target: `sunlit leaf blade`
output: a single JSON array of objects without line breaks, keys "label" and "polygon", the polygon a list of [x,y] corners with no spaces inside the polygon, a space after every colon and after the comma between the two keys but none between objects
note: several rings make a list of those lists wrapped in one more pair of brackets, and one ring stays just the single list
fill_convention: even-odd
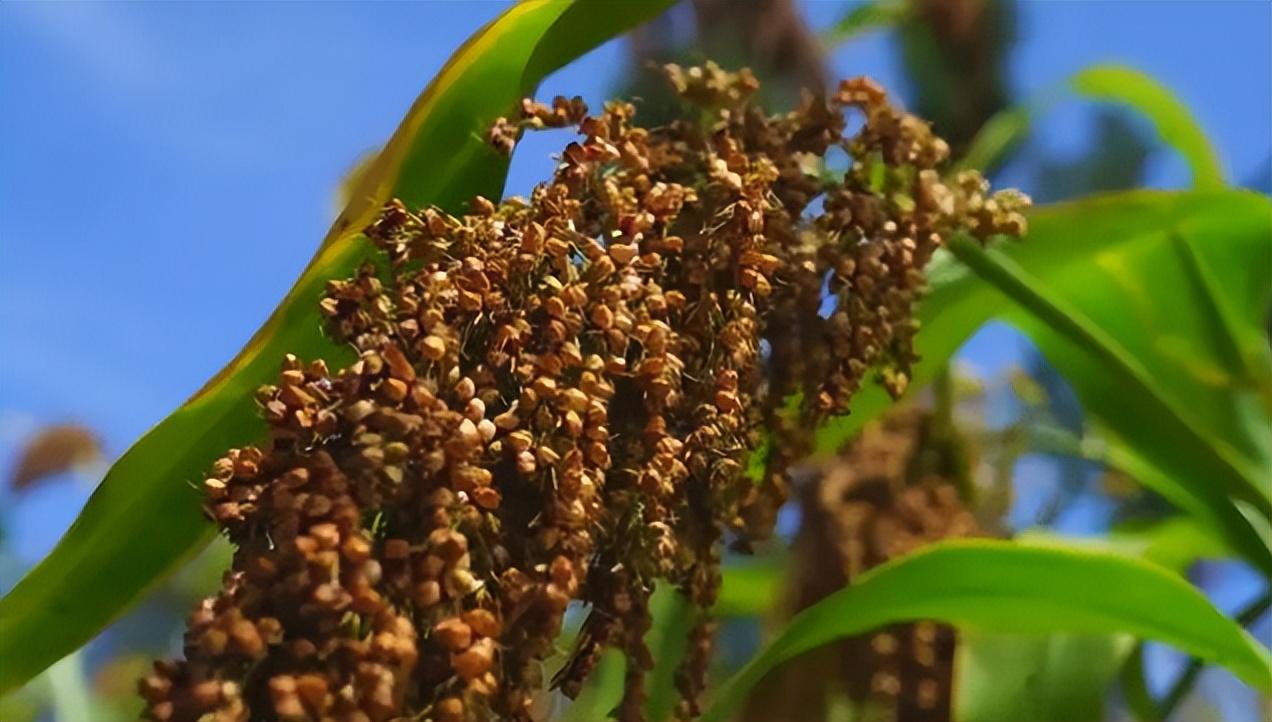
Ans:
[{"label": "sunlit leaf blade", "polygon": [[989,170],[997,166],[1028,133],[1035,119],[1044,115],[1063,98],[1074,95],[1097,101],[1125,106],[1148,119],[1163,142],[1182,156],[1191,172],[1193,186],[1199,190],[1217,189],[1224,186],[1224,175],[1218,155],[1189,109],[1169,89],[1147,74],[1129,67],[1112,64],[1100,64],[1083,69],[1056,86],[1047,89],[1030,102],[1001,112],[986,122],[959,163],[959,167]]},{"label": "sunlit leaf blade", "polygon": [[[1127,682],[1143,686],[1142,670],[1132,668],[1142,662],[1142,646],[1126,635],[1053,634],[1049,635],[1008,635],[969,631],[960,635],[955,657],[953,684],[954,719],[958,722],[1040,722],[1104,720],[1108,688],[1121,671],[1127,698],[1141,691],[1127,687]],[[1181,576],[1197,559],[1229,556],[1231,552],[1221,544],[1212,530],[1186,515],[1146,522],[1121,524],[1103,538],[1068,539],[1040,529],[1025,530],[1015,539],[1032,543],[1073,546],[1119,554],[1152,562]],[[1138,717],[1147,722],[1156,715]]]},{"label": "sunlit leaf blade", "polygon": [[[1264,515],[1272,515],[1272,507],[1255,466],[1231,447],[1228,438],[1211,438],[1210,433],[1184,405],[1188,400],[1177,397],[1161,377],[1151,373],[1139,356],[1132,355],[1120,339],[1088,315],[1085,310],[1004,255],[988,251],[968,238],[953,239],[948,246],[956,257],[987,282],[1007,295],[1024,313],[1011,314],[1023,325],[1033,329],[1033,336],[1046,353],[1049,347],[1069,361],[1056,363],[1063,369],[1070,364],[1087,363],[1095,374],[1109,377],[1113,388],[1123,396],[1115,403],[1100,404],[1104,409],[1101,419],[1122,418],[1115,406],[1125,407],[1128,399],[1134,399],[1134,420],[1123,425],[1126,431],[1137,425],[1146,432],[1135,435],[1145,441],[1135,448],[1160,447],[1176,443],[1196,456],[1195,465],[1216,472],[1214,481],[1227,487],[1228,493],[1257,507]],[[1078,376],[1070,382],[1082,387],[1088,381]],[[1221,374],[1219,365],[1207,371]],[[1229,377],[1226,381],[1235,384],[1238,380]]]},{"label": "sunlit leaf blade", "polygon": [[1214,608],[1198,590],[1165,569],[1118,554],[989,540],[944,541],[869,571],[852,584],[804,610],[719,692],[703,720],[726,720],[749,689],[777,664],[823,644],[897,622],[929,619],[987,632],[1021,634],[1061,632],[1086,634],[1123,633],[1163,642],[1228,668],[1241,679],[1261,691],[1272,691],[1272,657],[1238,625]]},{"label": "sunlit leaf blade", "polygon": [[[1230,544],[1264,572],[1272,575],[1272,552],[1234,500],[1241,500],[1266,518],[1272,505],[1272,416],[1269,412],[1265,319],[1272,297],[1272,205],[1266,197],[1237,191],[1171,193],[1136,191],[1036,209],[1027,239],[977,254],[987,278],[949,257],[941,258],[930,273],[932,290],[920,306],[919,363],[913,386],[920,388],[977,328],[991,318],[1002,318],[1022,328],[1075,388],[1084,405],[1109,439],[1112,462],[1189,512],[1201,510]],[[833,421],[818,431],[819,449],[834,450],[890,402],[882,390],[866,389],[854,400],[853,415]],[[1201,285],[1178,248],[1184,242],[1221,284]],[[1217,328],[1211,295],[1218,288],[1229,330]],[[1018,271],[1015,281],[997,271],[1006,263]],[[1239,361],[1230,350],[1235,337],[1243,350]],[[1044,297],[1022,305],[1023,294]],[[1006,296],[998,284],[1005,283],[1017,298]]]},{"label": "sunlit leaf blade", "polygon": [[508,162],[485,143],[484,130],[496,117],[513,113],[519,100],[550,72],[607,39],[657,14],[670,0],[635,2],[528,0],[513,7],[470,38],[413,105],[400,127],[355,185],[349,206],[340,214],[319,251],[285,299],[239,355],[188,402],[144,436],[117,461],[59,545],[0,602],[0,692],[15,687],[88,640],[149,587],[210,539],[213,530],[202,518],[195,486],[208,466],[224,449],[262,439],[264,431],[251,399],[255,388],[274,379],[284,353],[326,360],[335,367],[349,360],[349,352],[330,343],[321,332],[317,306],[327,280],[350,275],[371,249],[359,232],[383,203],[395,196],[414,206],[432,204],[457,213],[473,195],[499,196]]}]

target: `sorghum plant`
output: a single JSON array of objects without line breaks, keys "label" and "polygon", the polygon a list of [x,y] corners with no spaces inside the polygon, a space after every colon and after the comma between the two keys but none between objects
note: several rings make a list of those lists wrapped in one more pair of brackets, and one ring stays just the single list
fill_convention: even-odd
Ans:
[{"label": "sorghum plant", "polygon": [[[986,535],[958,493],[959,452],[943,439],[931,414],[902,405],[868,426],[819,474],[797,487],[802,523],[791,545],[792,569],[786,599],[787,612],[799,612],[848,585],[870,569],[940,540]],[[872,703],[880,712],[877,718],[924,722],[947,722],[952,718],[951,699],[956,633],[952,627],[927,621],[889,626],[868,635],[848,638],[801,656],[773,673],[750,697],[742,722],[768,722],[774,719],[826,719],[829,700],[842,693],[857,704]]]},{"label": "sorghum plant", "polygon": [[[565,147],[554,176],[525,199],[474,199],[465,217],[391,203],[365,232],[379,254],[353,278],[332,282],[321,305],[332,335],[357,349],[359,360],[339,372],[289,356],[277,384],[260,390],[258,400],[272,433],[266,446],[229,451],[204,481],[207,511],[238,548],[222,590],[191,615],[183,662],[161,662],[140,684],[153,720],[525,720],[535,718],[534,695],[550,683],[573,696],[605,647],[621,648],[628,658],[621,719],[640,720],[650,656],[642,640],[650,624],[649,597],[656,583],[676,585],[699,611],[679,680],[681,717],[695,716],[713,640],[710,613],[719,583],[719,549],[724,535],[763,537],[784,494],[786,468],[803,453],[806,431],[827,415],[846,412],[851,395],[873,374],[895,395],[903,392],[914,357],[912,311],[931,254],[953,233],[1020,235],[1026,198],[1012,192],[990,195],[978,174],[941,175],[948,148],[923,121],[892,108],[880,87],[865,79],[845,81],[831,98],[808,96],[796,111],[772,117],[748,101],[757,86],[753,76],[709,66],[665,72],[697,117],[650,130],[636,125],[634,105],[616,101],[594,116],[579,99],[523,104],[521,118],[496,123],[490,142],[508,152],[524,127],[576,127],[582,139]],[[586,604],[588,615],[571,659],[552,681],[542,669],[571,602]],[[777,440],[760,484],[745,474],[747,460],[767,432]],[[833,174],[824,161],[834,147],[847,151],[848,169]],[[860,113],[860,130],[847,133],[845,112]]]}]

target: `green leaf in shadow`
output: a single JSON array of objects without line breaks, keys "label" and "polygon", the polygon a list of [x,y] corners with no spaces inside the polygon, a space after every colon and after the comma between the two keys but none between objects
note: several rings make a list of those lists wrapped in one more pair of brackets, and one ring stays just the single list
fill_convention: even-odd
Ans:
[{"label": "green leaf in shadow", "polygon": [[463,45],[413,105],[396,132],[350,191],[350,203],[336,220],[318,252],[278,308],[237,357],[190,400],[140,439],[116,462],[57,547],[0,602],[0,692],[14,688],[85,642],[210,539],[214,529],[202,519],[196,485],[211,462],[228,448],[263,439],[265,430],[252,401],[255,388],[274,379],[284,354],[326,359],[334,368],[350,361],[351,353],[323,337],[317,305],[327,280],[349,276],[372,250],[360,233],[383,203],[396,196],[411,206],[435,205],[457,213],[473,195],[499,196],[509,161],[484,142],[484,131],[496,117],[510,114],[543,77],[589,49],[660,12],[670,0],[632,2],[528,0],[512,7]]},{"label": "green leaf in shadow", "polygon": [[1087,634],[1122,633],[1163,642],[1224,666],[1257,690],[1272,691],[1272,657],[1237,624],[1222,614],[1198,591],[1177,576],[1154,565],[1121,555],[1050,545],[1025,545],[1004,541],[964,540],[939,543],[869,571],[851,586],[834,593],[797,615],[779,636],[723,687],[703,719],[708,722],[725,720],[747,692],[768,671],[786,659],[829,642],[892,623],[929,619],[987,632],[1029,634],[1064,632]]}]

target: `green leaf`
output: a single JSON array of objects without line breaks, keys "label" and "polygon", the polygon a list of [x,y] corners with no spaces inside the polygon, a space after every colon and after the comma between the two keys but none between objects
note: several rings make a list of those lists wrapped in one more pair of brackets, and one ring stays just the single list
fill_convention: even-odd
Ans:
[{"label": "green leaf", "polygon": [[955,678],[953,719],[962,722],[1080,722],[1105,719],[1105,693],[1135,644],[1127,635],[1060,634],[1048,635],[1007,635],[970,631],[960,635],[954,667]]},{"label": "green leaf", "polygon": [[[1183,672],[1177,677],[1159,705],[1154,705],[1159,708],[1161,718],[1169,719],[1175,710],[1188,695],[1203,670],[1205,660],[1194,655],[1189,661]],[[1236,623],[1244,627],[1252,625],[1272,608],[1272,592],[1265,592],[1264,594],[1236,613],[1235,618]]]},{"label": "green leaf", "polygon": [[1181,155],[1191,170],[1193,186],[1200,190],[1216,189],[1224,187],[1224,174],[1217,154],[1204,132],[1187,107],[1169,89],[1147,74],[1128,67],[1112,64],[1090,66],[1076,73],[1057,86],[1045,90],[1032,102],[1000,112],[989,120],[973,140],[959,167],[964,168],[992,169],[1027,135],[1035,119],[1050,111],[1064,97],[1074,94],[1091,100],[1123,105],[1145,116],[1152,124],[1163,142]]},{"label": "green leaf", "polygon": [[1027,136],[1036,117],[1042,114],[1043,109],[1051,104],[1039,100],[1030,105],[1024,105],[1000,111],[985,122],[972,140],[964,154],[955,164],[956,169],[975,169],[989,172],[995,169]]},{"label": "green leaf", "polygon": [[[1081,355],[1096,363],[1109,376],[1115,377],[1122,392],[1136,399],[1141,425],[1155,426],[1153,415],[1161,414],[1172,421],[1155,430],[1193,442],[1197,452],[1209,466],[1220,471],[1219,481],[1230,483],[1229,492],[1256,505],[1266,514],[1272,512],[1261,478],[1250,463],[1252,459],[1244,458],[1223,439],[1207,439],[1207,431],[1184,406],[1185,399],[1179,398],[1163,379],[1150,371],[1146,362],[1152,360],[1131,354],[1127,342],[1136,339],[1116,336],[1112,333],[1114,325],[1126,325],[1126,307],[1096,320],[1067,295],[1025,269],[1007,256],[987,250],[968,237],[951,239],[948,246],[953,254],[981,278],[1008,296],[1023,313],[1015,313],[1021,324],[1034,328],[1038,342],[1061,345],[1057,353]],[[1223,375],[1223,382],[1233,388],[1239,382],[1219,362],[1205,368],[1206,376],[1197,380],[1208,381]],[[1196,363],[1218,360],[1195,358]],[[1172,235],[1169,241],[1173,244],[1180,237]],[[1175,290],[1186,290],[1186,286],[1176,285]],[[1124,276],[1125,268],[1117,271]]]},{"label": "green leaf", "polygon": [[613,718],[611,712],[620,704],[623,694],[626,663],[622,652],[612,648],[604,651],[593,672],[588,677],[577,699],[570,703],[561,716],[562,722],[597,722]]},{"label": "green leaf", "polygon": [[1233,552],[1210,528],[1199,523],[1195,517],[1173,516],[1146,523],[1138,522],[1124,522],[1109,531],[1109,542],[1140,558],[1154,563],[1182,575],[1199,559],[1220,559],[1232,556]]},{"label": "green leaf", "polygon": [[1142,113],[1152,122],[1163,142],[1178,151],[1184,158],[1193,174],[1193,186],[1199,190],[1218,189],[1224,186],[1224,174],[1216,152],[1186,105],[1177,98],[1171,90],[1143,72],[1127,67],[1115,65],[1097,65],[1078,72],[1069,81],[1073,91],[1087,98],[1126,105]]},{"label": "green leaf", "polygon": [[79,653],[69,655],[50,667],[48,679],[51,690],[52,709],[59,722],[91,722],[94,718],[94,703],[83,668],[84,662],[83,655]]},{"label": "green leaf", "polygon": [[114,465],[59,545],[0,602],[0,693],[16,686],[84,643],[212,537],[213,529],[203,519],[195,486],[211,462],[227,449],[265,438],[252,398],[255,388],[274,379],[284,353],[327,360],[334,368],[350,360],[350,352],[333,344],[322,335],[317,305],[327,280],[347,276],[369,255],[370,247],[360,233],[384,202],[396,196],[411,206],[436,205],[455,213],[475,194],[498,197],[509,162],[485,143],[484,131],[496,117],[513,113],[520,98],[529,93],[544,76],[607,39],[657,14],[669,0],[634,2],[528,0],[510,8],[461,47],[414,104],[386,146],[354,184],[349,206],[340,214],[318,252],[288,295],[239,355],[190,400],[133,445]]},{"label": "green leaf", "polygon": [[831,595],[797,615],[779,636],[724,687],[703,719],[708,722],[726,719],[752,686],[777,664],[823,644],[892,623],[929,619],[987,632],[1022,634],[1061,632],[1086,634],[1123,633],[1164,642],[1224,666],[1252,686],[1265,692],[1272,690],[1272,657],[1239,626],[1212,606],[1200,592],[1175,575],[1157,566],[1121,555],[1054,546],[1030,546],[988,539],[941,542],[863,574],[856,583]]},{"label": "green leaf", "polygon": [[832,48],[873,31],[890,29],[904,20],[909,15],[910,5],[906,0],[868,0],[854,6],[822,34],[823,47]]},{"label": "green leaf", "polygon": [[1147,687],[1145,676],[1144,659],[1144,647],[1142,643],[1136,645],[1128,657],[1120,673],[1121,688],[1128,707],[1138,722],[1159,722],[1160,716],[1156,703]]},{"label": "green leaf", "polygon": [[[972,632],[960,636],[954,668],[954,719],[964,722],[1048,722],[1104,719],[1106,693],[1121,671],[1125,695],[1146,711],[1152,706],[1143,685],[1141,646],[1125,635],[1007,635]],[[1015,538],[1024,543],[1059,545],[1120,554],[1155,563],[1181,576],[1196,559],[1228,555],[1211,530],[1190,517],[1180,516],[1144,523],[1123,523],[1106,537],[1077,539],[1060,537],[1044,529],[1030,529]],[[1140,715],[1147,722],[1157,714]]]},{"label": "green leaf", "polygon": [[[1031,215],[1027,239],[986,252],[959,241],[953,245],[967,266],[946,255],[929,273],[932,289],[917,313],[923,327],[916,344],[924,360],[916,367],[913,388],[921,387],[976,329],[992,318],[1004,319],[1022,329],[1069,381],[1109,442],[1102,452],[1112,467],[1122,469],[1184,510],[1204,520],[1236,550],[1265,573],[1272,575],[1272,552],[1262,531],[1272,506],[1268,479],[1272,479],[1272,415],[1268,380],[1272,363],[1263,326],[1272,297],[1272,205],[1266,197],[1239,191],[1167,193],[1140,190],[1036,209]],[[885,392],[867,388],[854,400],[853,415],[833,420],[817,432],[819,450],[838,449],[867,420],[890,405]],[[1201,284],[1190,266],[1192,256],[1224,284]],[[1227,320],[1221,325],[1216,319],[1219,306]]]},{"label": "green leaf", "polygon": [[712,613],[722,618],[749,617],[759,617],[768,613],[780,596],[785,566],[778,560],[731,562],[722,569],[722,585]]},{"label": "green leaf", "polygon": [[[1135,476],[1150,485],[1160,472],[1170,476],[1199,502],[1192,508],[1204,507],[1220,523],[1236,524],[1247,533],[1233,543],[1266,571],[1272,571],[1272,556],[1251,530],[1239,520],[1234,500],[1245,501],[1266,517],[1272,515],[1266,484],[1270,467],[1264,458],[1244,454],[1234,443],[1244,433],[1264,433],[1270,426],[1225,429],[1232,417],[1208,419],[1195,411],[1198,398],[1187,392],[1185,374],[1167,375],[1166,363],[1152,368],[1151,344],[1160,342],[1172,324],[1163,318],[1157,327],[1134,329],[1127,322],[1127,306],[1118,304],[1117,294],[1084,294],[1093,301],[1084,309],[1069,298],[1080,299],[1078,292],[1067,296],[1006,257],[986,250],[961,238],[951,244],[951,250],[979,276],[1001,290],[1018,305],[1011,316],[1076,389],[1086,408],[1123,441],[1119,452],[1137,457],[1139,469]],[[1239,372],[1214,357],[1204,360],[1192,343],[1180,344],[1189,361],[1216,362],[1211,373],[1229,372],[1224,381],[1235,391]],[[1160,284],[1164,268],[1145,265]],[[1145,354],[1135,355],[1129,350],[1136,341],[1142,341]],[[1166,245],[1175,245],[1179,236],[1171,236]],[[1179,284],[1172,291],[1186,291],[1187,285]],[[1099,323],[1088,312],[1101,313]],[[1124,334],[1114,335],[1120,326]],[[1124,458],[1121,468],[1130,466]]]},{"label": "green leaf", "polygon": [[670,584],[663,582],[658,585],[650,601],[651,626],[646,635],[646,643],[652,654],[653,667],[649,672],[646,683],[647,695],[644,706],[644,712],[647,719],[657,722],[671,720],[680,695],[676,687],[676,673],[688,649],[688,636],[694,624],[696,612],[686,596]]}]

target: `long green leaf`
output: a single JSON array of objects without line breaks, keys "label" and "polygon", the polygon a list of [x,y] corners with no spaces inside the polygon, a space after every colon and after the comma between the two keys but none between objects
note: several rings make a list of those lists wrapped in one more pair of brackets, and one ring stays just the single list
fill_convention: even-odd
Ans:
[{"label": "long green leaf", "polygon": [[1191,171],[1193,186],[1201,191],[1224,187],[1224,175],[1218,155],[1188,108],[1169,89],[1147,74],[1122,65],[1102,64],[1083,69],[1061,83],[1042,92],[1031,102],[1001,112],[986,122],[959,163],[962,168],[992,169],[1027,135],[1035,119],[1045,114],[1062,99],[1073,94],[1093,100],[1125,106],[1141,114],[1151,122],[1163,142],[1181,155]]},{"label": "long green leaf", "polygon": [[411,108],[401,125],[353,189],[349,206],[340,214],[319,251],[279,307],[238,356],[189,401],[140,439],[116,462],[59,545],[0,602],[0,692],[13,688],[87,641],[153,584],[212,538],[212,529],[201,517],[195,484],[215,457],[228,448],[260,440],[265,433],[252,401],[253,390],[274,378],[284,353],[326,358],[335,367],[349,360],[349,352],[330,343],[321,332],[317,304],[327,280],[349,275],[371,250],[360,232],[384,202],[395,196],[414,206],[433,204],[455,212],[473,195],[499,196],[508,162],[483,141],[484,128],[498,116],[514,113],[517,102],[547,74],[603,41],[655,15],[669,0],[631,2],[528,0],[509,9],[461,47]]},{"label": "long green leaf", "polygon": [[1133,639],[1124,635],[1063,634],[1044,635],[1009,635],[969,631],[960,636],[954,667],[953,719],[961,722],[1083,722],[1105,719],[1105,701],[1107,689],[1134,646]]},{"label": "long green leaf", "polygon": [[[931,270],[931,291],[918,310],[923,327],[917,343],[924,360],[916,367],[913,388],[921,387],[976,329],[992,318],[1002,318],[1024,330],[1068,380],[1110,441],[1108,459],[1188,512],[1202,515],[1230,545],[1267,574],[1272,574],[1272,555],[1258,527],[1272,506],[1272,416],[1268,403],[1269,358],[1264,324],[1272,296],[1272,205],[1266,197],[1239,191],[1167,193],[1136,190],[1035,210],[1028,239],[987,252],[960,251],[977,264],[978,272],[946,255]],[[854,400],[853,415],[833,421],[818,431],[818,448],[833,451],[890,402],[882,391],[867,388]],[[1222,284],[1201,284],[1179,247],[1182,242]],[[1224,328],[1216,322],[1216,303],[1224,309]],[[1234,337],[1242,350],[1239,358],[1232,353]],[[1256,510],[1254,520],[1242,507]]]},{"label": "long green leaf", "polygon": [[1200,592],[1167,570],[1120,555],[1048,545],[1029,546],[1003,541],[963,540],[943,542],[870,571],[853,584],[798,614],[784,631],[723,688],[703,719],[708,722],[726,719],[752,686],[777,664],[809,649],[891,623],[930,619],[983,631],[1022,634],[1065,632],[1090,634],[1123,633],[1164,642],[1224,666],[1253,687],[1272,692],[1272,656],[1242,629],[1212,606]]},{"label": "long green leaf", "polygon": [[1197,461],[1218,472],[1214,481],[1228,485],[1228,493],[1255,505],[1263,514],[1272,516],[1272,504],[1261,484],[1266,480],[1223,439],[1209,439],[1208,433],[1170,392],[1111,332],[1088,316],[1083,310],[1007,257],[986,250],[969,238],[955,238],[948,245],[954,255],[980,277],[1012,299],[1025,312],[1024,323],[1037,327],[1037,335],[1056,345],[1063,344],[1062,353],[1080,354],[1095,362],[1106,376],[1111,377],[1125,395],[1136,399],[1138,423],[1152,429],[1159,445],[1177,438],[1201,457]]},{"label": "long green leaf", "polygon": [[[960,722],[1081,722],[1104,719],[1108,688],[1122,671],[1125,696],[1148,711],[1143,680],[1141,647],[1128,635],[1053,634],[1049,635],[1008,635],[971,632],[960,635],[954,667],[953,693],[954,719]],[[1198,559],[1232,556],[1210,529],[1185,515],[1144,523],[1120,525],[1102,539],[1066,539],[1044,530],[1026,530],[1015,538],[1020,542],[1059,544],[1115,553],[1154,563],[1180,576]],[[1150,722],[1156,714],[1140,715],[1141,722]]]},{"label": "long green leaf", "polygon": [[1144,114],[1152,123],[1163,141],[1182,155],[1193,173],[1193,186],[1199,190],[1216,189],[1224,187],[1224,174],[1216,152],[1186,105],[1179,100],[1171,90],[1143,72],[1123,66],[1113,65],[1099,65],[1080,71],[1071,78],[1070,85],[1075,92],[1087,98],[1126,105]]}]

